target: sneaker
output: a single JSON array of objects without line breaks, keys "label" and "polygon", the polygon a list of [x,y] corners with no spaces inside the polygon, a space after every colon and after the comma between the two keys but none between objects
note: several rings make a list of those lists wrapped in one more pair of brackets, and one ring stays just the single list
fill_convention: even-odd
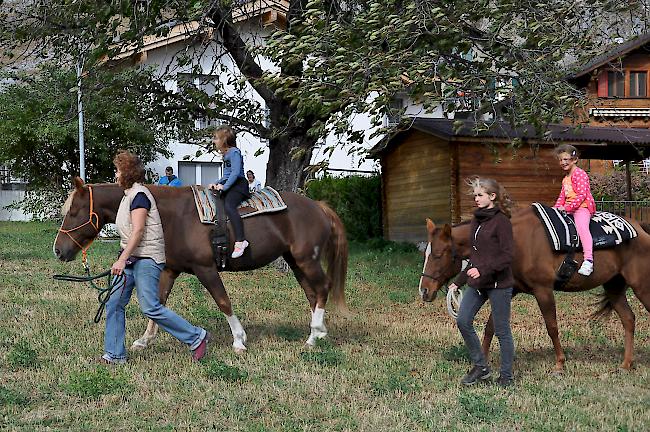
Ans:
[{"label": "sneaker", "polygon": [[490,378],[491,373],[489,368],[484,368],[477,366],[475,366],[462,378],[461,383],[468,386],[474,384],[479,381],[484,381]]},{"label": "sneaker", "polygon": [[207,332],[204,338],[196,349],[192,351],[192,358],[193,360],[198,362],[199,361],[207,354],[208,350],[207,348],[208,344],[211,340],[211,334]]},{"label": "sneaker", "polygon": [[586,260],[584,260],[578,272],[580,275],[587,276],[591,275],[593,271],[593,262]]},{"label": "sneaker", "polygon": [[499,377],[497,381],[497,385],[504,388],[507,387],[508,387],[514,384],[514,380],[512,377],[508,377],[500,376]]},{"label": "sneaker", "polygon": [[235,259],[240,257],[243,255],[244,251],[249,245],[249,243],[245,240],[241,242],[235,242],[235,245],[234,250],[231,255],[231,258]]},{"label": "sneaker", "polygon": [[109,354],[104,354],[99,358],[97,359],[97,363],[104,365],[113,366],[118,365],[122,365],[126,364],[127,360],[125,358],[121,359],[115,359],[108,355]]}]

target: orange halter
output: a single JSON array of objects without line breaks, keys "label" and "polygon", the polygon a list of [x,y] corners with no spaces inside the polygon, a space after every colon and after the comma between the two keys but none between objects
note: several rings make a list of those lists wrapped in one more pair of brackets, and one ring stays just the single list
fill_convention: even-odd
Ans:
[{"label": "orange halter", "polygon": [[86,247],[83,247],[70,233],[79,229],[89,224],[95,229],[96,233],[99,233],[99,221],[98,214],[94,212],[93,192],[91,186],[88,186],[90,200],[89,217],[88,221],[74,228],[70,229],[66,229],[60,228],[58,232],[68,235],[73,242],[79,247],[82,252],[82,261],[84,268],[88,269],[87,260],[87,251],[95,238],[94,238],[88,243]]}]

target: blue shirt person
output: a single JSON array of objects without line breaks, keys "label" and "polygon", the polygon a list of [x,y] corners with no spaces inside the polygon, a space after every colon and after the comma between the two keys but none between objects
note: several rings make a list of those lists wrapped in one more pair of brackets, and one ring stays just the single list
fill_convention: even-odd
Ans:
[{"label": "blue shirt person", "polygon": [[223,176],[217,182],[209,185],[210,188],[221,192],[220,196],[224,201],[225,212],[228,216],[235,232],[235,241],[233,253],[231,255],[232,258],[240,258],[249,244],[245,238],[243,224],[237,208],[242,201],[250,197],[248,186],[248,182],[244,174],[243,158],[240,149],[236,147],[236,135],[231,127],[223,125],[214,132],[213,139],[214,148],[223,155]]},{"label": "blue shirt person", "polygon": [[167,166],[165,170],[165,176],[161,177],[158,184],[161,185],[165,185],[169,186],[178,187],[182,186],[182,183],[178,177],[173,174],[173,169],[171,166]]}]

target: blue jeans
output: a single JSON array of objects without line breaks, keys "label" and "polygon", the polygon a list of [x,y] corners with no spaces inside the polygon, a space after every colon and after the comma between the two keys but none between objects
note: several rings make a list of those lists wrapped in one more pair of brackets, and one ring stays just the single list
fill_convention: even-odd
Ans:
[{"label": "blue jeans", "polygon": [[514,345],[510,325],[512,288],[502,289],[491,289],[480,291],[473,288],[468,288],[463,295],[457,318],[457,325],[463,338],[473,364],[482,368],[489,368],[486,359],[481,349],[481,345],[473,325],[474,318],[485,302],[489,299],[490,303],[495,332],[499,340],[501,358],[500,375],[505,378],[512,378],[512,369],[514,357]]},{"label": "blue jeans", "polygon": [[129,303],[134,286],[135,287],[140,308],[144,315],[151,319],[163,329],[182,342],[188,345],[191,350],[197,349],[207,332],[202,328],[193,326],[189,322],[161,304],[159,300],[159,281],[161,272],[164,266],[148,258],[142,258],[124,270],[126,281],[123,287],[114,293],[106,305],[106,320],[104,344],[104,356],[111,360],[119,361],[126,360],[127,354],[125,345],[126,331],[125,307]]}]

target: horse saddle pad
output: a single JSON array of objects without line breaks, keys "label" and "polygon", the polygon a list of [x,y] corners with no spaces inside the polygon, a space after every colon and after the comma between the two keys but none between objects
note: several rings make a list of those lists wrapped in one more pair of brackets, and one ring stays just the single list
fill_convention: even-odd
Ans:
[{"label": "horse saddle pad", "polygon": [[[556,209],[540,203],[532,203],[535,214],[539,217],[554,251],[563,252],[582,249],[572,215],[568,215]],[[622,217],[608,212],[596,212],[592,217],[590,223],[590,230],[593,239],[594,249],[603,249],[610,248],[636,237],[638,234],[634,227]]]},{"label": "horse saddle pad", "polygon": [[[264,213],[283,211],[287,207],[279,193],[271,187],[267,186],[260,191],[251,193],[251,197],[241,203],[238,208],[242,218],[248,217]],[[215,201],[215,194],[210,190],[200,185],[193,185],[191,186],[199,218],[203,224],[213,224],[217,217],[217,207]]]}]

